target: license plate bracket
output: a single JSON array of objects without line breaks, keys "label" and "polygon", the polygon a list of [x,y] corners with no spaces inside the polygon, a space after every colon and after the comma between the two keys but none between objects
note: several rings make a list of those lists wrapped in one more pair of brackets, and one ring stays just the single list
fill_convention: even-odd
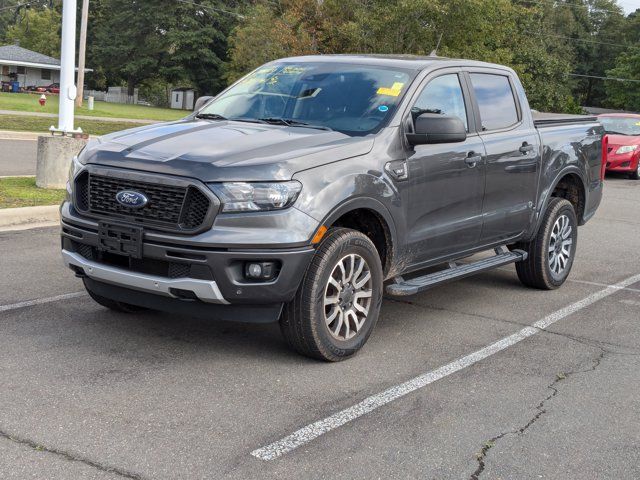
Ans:
[{"label": "license plate bracket", "polygon": [[142,247],[143,231],[142,227],[121,224],[109,222],[99,221],[98,232],[99,242],[98,249],[102,251],[116,254],[138,259],[142,257]]}]

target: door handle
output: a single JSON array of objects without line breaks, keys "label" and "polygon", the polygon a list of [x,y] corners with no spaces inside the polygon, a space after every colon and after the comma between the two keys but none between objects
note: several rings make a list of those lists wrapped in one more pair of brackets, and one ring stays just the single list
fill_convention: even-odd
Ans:
[{"label": "door handle", "polygon": [[522,146],[519,149],[520,152],[525,155],[533,151],[534,150],[534,146],[529,144],[526,142],[524,142]]},{"label": "door handle", "polygon": [[478,163],[482,162],[482,155],[477,154],[474,152],[470,152],[467,157],[466,156],[465,162],[469,168],[474,168]]}]

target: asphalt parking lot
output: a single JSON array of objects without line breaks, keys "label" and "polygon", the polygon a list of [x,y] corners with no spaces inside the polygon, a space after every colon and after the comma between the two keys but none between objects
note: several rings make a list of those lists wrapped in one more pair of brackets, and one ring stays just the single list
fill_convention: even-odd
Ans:
[{"label": "asphalt parking lot", "polygon": [[377,329],[360,355],[340,364],[323,364],[300,357],[286,348],[275,325],[226,324],[153,313],[121,315],[100,308],[83,293],[80,282],[61,266],[57,228],[0,233],[0,476],[4,479],[121,479],[272,478],[571,479],[634,479],[640,477],[640,218],[640,182],[608,177],[604,202],[594,219],[579,231],[579,250],[570,281],[560,290],[545,293],[520,286],[513,267],[480,275],[401,301],[386,300]]}]

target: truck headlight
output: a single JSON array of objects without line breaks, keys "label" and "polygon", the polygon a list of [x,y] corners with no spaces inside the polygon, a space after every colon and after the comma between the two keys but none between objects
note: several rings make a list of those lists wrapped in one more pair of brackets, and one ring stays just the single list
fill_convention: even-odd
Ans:
[{"label": "truck headlight", "polygon": [[74,180],[76,176],[84,166],[79,160],[78,156],[74,156],[71,162],[68,175],[68,179],[66,187],[68,195],[68,199],[72,198]]},{"label": "truck headlight", "polygon": [[623,146],[619,147],[616,151],[616,154],[622,154],[629,153],[635,151],[638,147],[638,145],[631,145],[627,146]]},{"label": "truck headlight", "polygon": [[260,183],[237,182],[221,183],[208,184],[209,188],[219,197],[222,203],[222,213],[243,212],[250,212],[280,210],[290,207],[296,200],[302,188],[302,184],[297,181],[290,181],[286,182]]}]

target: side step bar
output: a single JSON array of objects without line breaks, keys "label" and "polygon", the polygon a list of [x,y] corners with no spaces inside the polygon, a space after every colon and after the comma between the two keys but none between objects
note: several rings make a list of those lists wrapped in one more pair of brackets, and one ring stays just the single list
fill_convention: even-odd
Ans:
[{"label": "side step bar", "polygon": [[389,284],[386,288],[386,293],[393,296],[407,296],[419,293],[441,284],[460,279],[485,271],[506,265],[526,260],[528,255],[526,251],[518,250],[510,251],[505,247],[495,249],[496,255],[492,257],[486,258],[473,263],[460,265],[453,262],[449,264],[451,266],[444,270],[414,278],[409,280],[405,280],[400,276],[395,278],[395,283]]}]

